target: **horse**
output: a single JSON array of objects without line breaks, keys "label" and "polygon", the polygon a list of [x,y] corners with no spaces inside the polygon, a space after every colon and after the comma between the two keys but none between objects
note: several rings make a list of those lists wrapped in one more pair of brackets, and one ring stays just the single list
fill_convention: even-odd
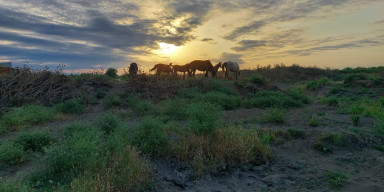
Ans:
[{"label": "horse", "polygon": [[182,72],[183,74],[183,79],[185,79],[185,73],[187,72],[189,76],[190,72],[189,69],[187,65],[172,65],[173,71],[174,74],[177,75],[177,72]]},{"label": "horse", "polygon": [[223,73],[225,70],[225,74],[224,72],[223,75],[225,79],[226,76],[229,80],[229,76],[228,73],[229,71],[234,72],[236,81],[237,79],[238,73],[240,76],[239,64],[237,62],[233,62],[229,61],[228,62],[224,62],[222,65],[222,67]]},{"label": "horse", "polygon": [[170,65],[163,64],[159,63],[161,64],[156,64],[150,71],[150,72],[156,69],[156,75],[159,76],[161,75],[159,74],[163,72],[168,74],[169,75],[171,73],[173,73],[173,71],[171,67],[171,63]]},{"label": "horse", "polygon": [[129,67],[129,75],[136,75],[138,71],[138,65],[135,63],[131,63]]},{"label": "horse", "polygon": [[196,70],[203,71],[205,71],[205,77],[208,77],[208,72],[211,72],[212,76],[212,77],[216,77],[216,75],[217,69],[216,72],[210,60],[195,60],[188,64],[186,64],[186,65],[190,71],[191,74],[189,74],[190,77],[194,77],[195,75]]},{"label": "horse", "polygon": [[0,67],[0,74],[10,74],[15,70],[9,67]]}]

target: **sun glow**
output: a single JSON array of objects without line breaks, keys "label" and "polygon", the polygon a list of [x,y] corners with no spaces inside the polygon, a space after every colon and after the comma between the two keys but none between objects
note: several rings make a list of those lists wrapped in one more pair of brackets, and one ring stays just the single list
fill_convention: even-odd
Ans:
[{"label": "sun glow", "polygon": [[159,49],[155,51],[156,53],[161,55],[164,56],[171,56],[177,53],[177,52],[179,48],[179,47],[172,44],[169,44],[161,42],[159,44],[160,49]]}]

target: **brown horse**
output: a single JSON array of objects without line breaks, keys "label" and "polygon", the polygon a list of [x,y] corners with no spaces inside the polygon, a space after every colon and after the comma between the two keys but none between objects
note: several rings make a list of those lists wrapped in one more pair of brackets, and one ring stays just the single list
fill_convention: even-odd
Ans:
[{"label": "brown horse", "polygon": [[0,74],[11,74],[13,71],[13,69],[9,67],[0,67]]},{"label": "brown horse", "polygon": [[177,72],[182,72],[183,74],[183,79],[185,79],[185,74],[187,71],[189,76],[190,72],[187,65],[174,65],[172,66],[173,70],[173,72],[176,76],[177,74]]},{"label": "brown horse", "polygon": [[161,75],[159,74],[163,72],[168,74],[169,75],[171,73],[173,73],[173,71],[170,65],[162,64],[156,64],[150,71],[150,72],[156,69],[156,75],[159,76]]},{"label": "brown horse", "polygon": [[[188,64],[185,64],[188,66],[188,70],[189,68],[191,74],[189,75],[194,78],[196,70],[203,71],[205,71],[205,77],[208,77],[208,72],[211,72],[212,76],[212,77],[216,77],[217,70],[215,70],[215,69],[210,61],[211,60],[195,60]],[[221,66],[221,63],[217,64],[219,65],[220,64]],[[218,67],[217,68],[218,70]]]}]

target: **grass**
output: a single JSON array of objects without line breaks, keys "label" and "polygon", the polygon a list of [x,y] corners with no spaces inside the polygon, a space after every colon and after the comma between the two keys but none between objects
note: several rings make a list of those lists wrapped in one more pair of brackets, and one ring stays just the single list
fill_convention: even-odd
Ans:
[{"label": "grass", "polygon": [[101,129],[104,133],[109,134],[115,131],[119,127],[121,122],[120,122],[119,118],[115,115],[111,113],[107,113],[98,116],[95,121],[95,125]]},{"label": "grass", "polygon": [[281,124],[285,122],[287,117],[286,117],[285,113],[282,109],[276,108],[272,108],[274,109],[271,109],[266,113],[264,117],[266,121],[272,123],[276,123]]},{"label": "grass", "polygon": [[104,107],[105,109],[109,109],[115,106],[120,106],[122,102],[118,96],[113,95],[109,95],[105,97],[103,101]]},{"label": "grass", "polygon": [[36,131],[34,132],[26,132],[18,134],[18,135],[15,140],[14,139],[15,144],[22,146],[24,151],[42,152],[45,147],[52,145],[55,141],[55,140],[49,131]]},{"label": "grass", "polygon": [[246,108],[258,107],[259,108],[269,108],[273,107],[278,108],[276,107],[283,108],[298,107],[303,105],[304,104],[303,100],[298,100],[296,97],[296,99],[288,94],[285,94],[281,92],[271,91],[261,91],[254,94],[249,94],[249,95],[247,99],[243,101],[243,106]]},{"label": "grass", "polygon": [[329,84],[329,79],[325,77],[323,78],[321,78],[317,80],[307,82],[306,84],[306,88],[307,90],[311,90],[312,91],[317,90]]},{"label": "grass", "polygon": [[335,171],[331,171],[327,170],[326,172],[325,170],[325,174],[329,183],[331,188],[339,188],[343,186],[343,183],[346,178],[346,174],[342,172]]},{"label": "grass", "polygon": [[212,92],[208,92],[200,96],[199,99],[201,101],[210,102],[208,103],[216,104],[223,107],[226,110],[234,109],[240,106],[241,101],[241,97],[240,96],[228,95],[224,93],[215,91],[210,91]]},{"label": "grass", "polygon": [[208,134],[212,133],[218,128],[219,118],[221,118],[222,113],[221,112],[221,107],[217,105],[209,103],[194,103],[187,105],[186,110],[186,112],[188,121],[188,125],[191,131],[197,134]]},{"label": "grass", "polygon": [[11,112],[7,113],[1,117],[0,118],[0,126],[6,131],[11,131],[27,129],[28,126],[37,125],[53,120],[56,117],[57,113],[53,108],[36,105],[29,105],[25,106],[13,109]]},{"label": "grass", "polygon": [[27,160],[27,156],[24,151],[22,145],[12,142],[5,142],[0,145],[0,163],[8,165],[14,165],[22,163],[26,161]]},{"label": "grass", "polygon": [[266,84],[266,80],[260,75],[256,74],[253,74],[249,79],[249,81],[257,85],[262,85]]},{"label": "grass", "polygon": [[336,133],[332,133],[326,134],[321,136],[315,140],[314,148],[321,152],[332,152],[334,147],[347,147],[351,148],[358,147],[362,145],[364,145],[356,133],[338,132]]},{"label": "grass", "polygon": [[82,99],[73,99],[66,101],[67,102],[60,103],[55,106],[55,109],[59,112],[65,114],[79,114],[83,112],[84,112],[85,108],[84,103],[80,100]]}]

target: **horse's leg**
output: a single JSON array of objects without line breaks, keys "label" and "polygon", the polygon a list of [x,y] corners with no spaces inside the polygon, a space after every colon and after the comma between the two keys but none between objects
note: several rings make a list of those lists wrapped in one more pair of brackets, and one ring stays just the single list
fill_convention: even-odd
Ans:
[{"label": "horse's leg", "polygon": [[208,69],[205,74],[205,77],[208,78]]},{"label": "horse's leg", "polygon": [[195,75],[196,70],[197,69],[193,70],[192,75],[193,78]]}]

